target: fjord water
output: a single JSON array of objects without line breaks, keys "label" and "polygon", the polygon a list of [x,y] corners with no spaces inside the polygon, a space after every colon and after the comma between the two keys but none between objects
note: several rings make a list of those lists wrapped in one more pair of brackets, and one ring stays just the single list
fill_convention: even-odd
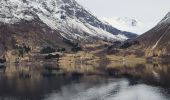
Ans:
[{"label": "fjord water", "polygon": [[104,70],[105,75],[84,75],[76,73],[72,73],[64,72],[56,65],[52,64],[11,64],[13,65],[0,66],[0,100],[170,100],[170,65],[164,65],[138,65],[134,68],[130,67],[112,68],[108,70]]}]

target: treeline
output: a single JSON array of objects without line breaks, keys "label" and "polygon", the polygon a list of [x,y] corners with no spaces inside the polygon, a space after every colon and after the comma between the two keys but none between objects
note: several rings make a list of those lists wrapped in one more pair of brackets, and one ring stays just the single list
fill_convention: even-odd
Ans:
[{"label": "treeline", "polygon": [[[126,49],[134,45],[140,45],[140,42],[136,40],[126,40],[125,42],[121,42],[121,41],[116,41],[112,43],[112,45],[107,48],[107,52],[108,54],[115,54],[118,53],[120,51],[119,49]],[[141,53],[138,52],[136,52],[138,55],[141,54]],[[142,54],[144,54],[142,53]]]},{"label": "treeline", "polygon": [[67,50],[65,48],[61,48],[55,49],[49,46],[46,47],[43,47],[40,51],[41,54],[47,54],[49,55],[45,56],[45,59],[55,59],[53,58],[58,59],[59,59],[60,55],[58,54],[50,54],[56,52],[61,52],[61,53]]},{"label": "treeline", "polygon": [[0,57],[0,62],[1,64],[6,62],[6,59],[4,55],[1,59]]},{"label": "treeline", "polygon": [[55,49],[49,46],[42,48],[40,51],[41,54],[46,54],[56,52],[63,52],[67,50],[65,48],[61,48]]},{"label": "treeline", "polygon": [[71,51],[73,52],[77,52],[82,50],[82,47],[78,44],[80,43],[75,43],[67,39],[63,39],[63,41],[71,46],[72,46]]},{"label": "treeline", "polygon": [[120,47],[120,49],[125,49],[130,47],[134,45],[140,45],[140,42],[136,40],[134,41],[127,41],[123,43]]},{"label": "treeline", "polygon": [[71,49],[71,51],[76,52],[81,51],[82,50],[81,46],[77,43],[75,44],[74,45]]},{"label": "treeline", "polygon": [[131,40],[128,40],[124,42],[118,41],[113,42],[112,45],[107,48],[108,50],[117,49],[125,49],[130,47],[134,45],[140,45],[140,42],[136,40],[135,41]]}]

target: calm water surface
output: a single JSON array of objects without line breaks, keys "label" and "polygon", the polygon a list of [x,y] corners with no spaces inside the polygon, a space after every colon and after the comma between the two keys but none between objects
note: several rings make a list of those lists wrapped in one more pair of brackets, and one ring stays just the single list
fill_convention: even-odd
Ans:
[{"label": "calm water surface", "polygon": [[131,68],[123,67],[121,69],[115,68],[105,70],[105,75],[83,75],[75,73],[69,74],[62,73],[61,69],[57,67],[50,64],[33,65],[27,64],[29,65],[16,64],[11,65],[3,66],[0,67],[0,100],[170,100],[170,67],[167,65],[139,65],[135,68]]}]

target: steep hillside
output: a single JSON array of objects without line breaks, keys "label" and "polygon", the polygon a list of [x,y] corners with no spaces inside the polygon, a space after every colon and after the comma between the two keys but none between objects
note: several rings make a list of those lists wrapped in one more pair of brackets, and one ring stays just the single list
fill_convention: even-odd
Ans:
[{"label": "steep hillside", "polygon": [[59,33],[57,30],[53,30],[50,28],[45,24],[41,22],[35,20],[33,21],[22,21],[22,22],[10,25],[11,24],[1,24],[0,27],[0,47],[1,45],[0,54],[7,50],[11,50],[16,48],[16,45],[20,45],[24,44],[32,48],[33,49],[40,49],[40,47],[50,46],[56,48],[63,48],[70,49],[72,46],[67,39],[63,38]]},{"label": "steep hillside", "polygon": [[161,53],[165,54],[169,54],[170,52],[169,53],[170,49],[170,11],[154,28],[142,35],[137,38],[138,42],[139,41],[143,48],[146,48],[153,51],[159,51],[159,49]]}]

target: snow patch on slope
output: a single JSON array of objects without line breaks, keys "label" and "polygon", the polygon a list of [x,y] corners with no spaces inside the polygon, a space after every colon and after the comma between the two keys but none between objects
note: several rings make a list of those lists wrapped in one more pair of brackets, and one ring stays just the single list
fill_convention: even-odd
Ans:
[{"label": "snow patch on slope", "polygon": [[[64,30],[61,30],[65,33],[60,34],[65,36],[63,37],[67,37],[67,35],[71,37],[73,37],[77,39],[79,39],[80,37],[80,39],[84,38],[84,39],[89,37],[90,36],[95,37],[99,37],[103,39],[111,40],[113,39],[121,41],[123,41],[129,38],[126,37],[126,36],[118,34],[119,35],[114,35],[99,28],[94,27],[87,23],[85,23],[85,24],[75,19],[69,19],[68,21],[68,19],[64,21],[58,25],[56,21],[53,21],[53,20],[49,18],[49,19],[46,17],[40,14],[38,15],[41,20],[47,25],[53,29],[55,30],[63,28],[62,29]],[[68,26],[66,27],[72,30],[66,31],[68,30],[61,27],[63,26]],[[87,32],[90,34],[86,36],[82,34],[81,36],[81,33],[84,33]],[[70,33],[69,35],[70,31],[72,31],[71,35]],[[63,34],[66,33],[68,34]],[[74,31],[75,30],[77,31]]]}]

